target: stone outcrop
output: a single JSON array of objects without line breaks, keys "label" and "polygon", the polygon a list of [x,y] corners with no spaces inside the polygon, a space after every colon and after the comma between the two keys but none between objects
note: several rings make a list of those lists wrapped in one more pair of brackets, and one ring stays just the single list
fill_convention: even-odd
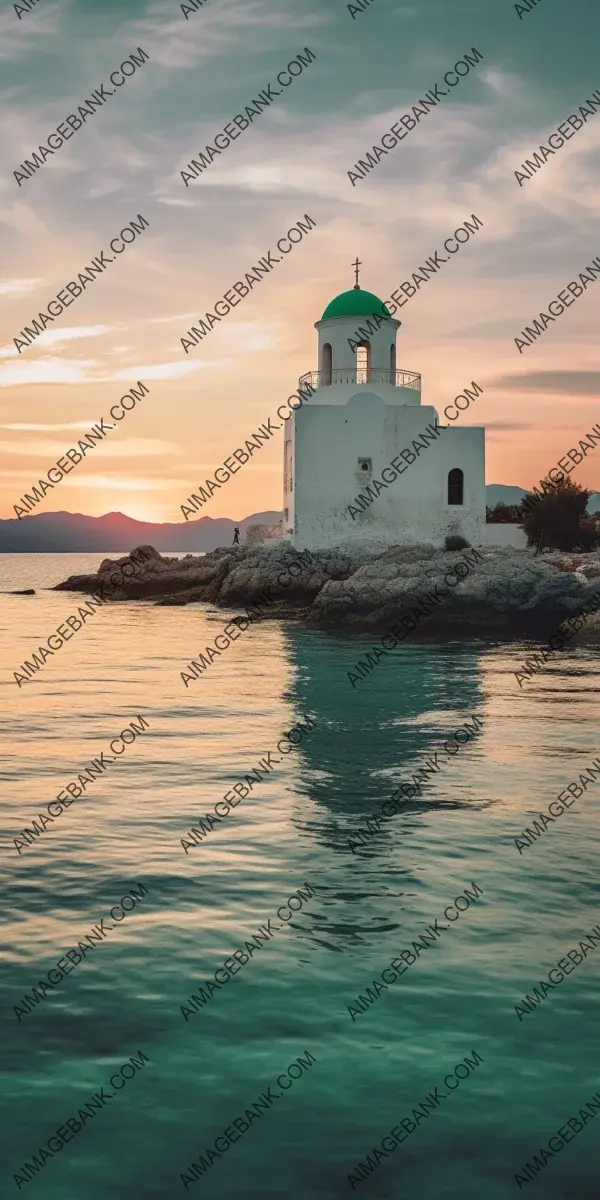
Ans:
[{"label": "stone outcrop", "polygon": [[[313,626],[379,627],[392,623],[438,588],[447,594],[423,625],[423,633],[429,636],[448,626],[467,633],[490,631],[537,631],[551,627],[589,601],[590,607],[599,607],[591,598],[597,589],[600,596],[600,554],[572,555],[557,552],[535,556],[532,551],[493,547],[447,552],[428,545],[391,547],[379,553],[355,548],[295,552],[286,540],[272,539],[269,544],[220,548],[202,557],[189,554],[180,559],[164,557],[150,546],[144,546],[135,573],[117,588],[109,582],[117,567],[130,559],[104,560],[95,576],[73,576],[56,589],[91,593],[104,586],[107,599],[121,600],[147,598],[168,606],[202,601],[232,609],[258,599],[267,590],[273,602],[265,610],[269,616],[297,615]],[[453,588],[444,583],[445,577],[456,579],[453,568],[472,559],[468,574]],[[586,630],[600,629],[598,617],[586,620]]]},{"label": "stone outcrop", "polygon": [[313,607],[313,617],[342,623],[383,625],[393,622],[397,615],[423,603],[436,586],[451,594],[436,607],[433,620],[437,628],[447,625],[471,625],[474,631],[488,627],[523,627],[547,617],[554,619],[576,612],[594,586],[578,573],[559,568],[548,556],[536,557],[529,552],[510,549],[478,549],[481,561],[474,563],[468,575],[457,584],[453,569],[465,561],[465,551],[447,552],[425,548],[409,552],[400,547],[392,548],[375,560],[360,567],[344,582],[329,581],[316,598]]},{"label": "stone outcrop", "polygon": [[283,523],[281,520],[276,524],[251,524],[246,527],[245,538],[246,545],[251,546],[255,546],[274,538],[281,538],[283,535]]}]

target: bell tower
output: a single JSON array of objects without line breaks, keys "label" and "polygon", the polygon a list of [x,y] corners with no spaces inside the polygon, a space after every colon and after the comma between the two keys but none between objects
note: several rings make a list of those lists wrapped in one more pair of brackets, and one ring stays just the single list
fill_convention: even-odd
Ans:
[{"label": "bell tower", "polygon": [[321,319],[315,325],[318,335],[318,377],[317,386],[321,387],[353,382],[357,384],[375,383],[396,385],[396,338],[401,322],[394,320],[383,302],[375,295],[361,288],[359,281],[359,269],[362,264],[357,257],[353,265],[356,281],[353,288],[337,296],[326,308]]}]

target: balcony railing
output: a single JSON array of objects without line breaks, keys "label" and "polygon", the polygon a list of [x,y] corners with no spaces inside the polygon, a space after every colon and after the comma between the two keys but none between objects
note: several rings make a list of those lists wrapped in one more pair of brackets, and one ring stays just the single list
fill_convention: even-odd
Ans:
[{"label": "balcony railing", "polygon": [[376,384],[385,384],[398,387],[406,387],[421,391],[421,374],[404,370],[392,370],[388,368],[381,368],[371,367],[367,368],[334,369],[330,371],[318,371],[308,372],[299,379],[299,386],[310,385],[315,388],[341,384],[362,385],[371,383]]}]

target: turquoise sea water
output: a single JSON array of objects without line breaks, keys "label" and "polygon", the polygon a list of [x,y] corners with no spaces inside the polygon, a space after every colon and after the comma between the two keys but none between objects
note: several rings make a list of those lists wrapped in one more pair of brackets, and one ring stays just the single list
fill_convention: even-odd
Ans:
[{"label": "turquoise sea water", "polygon": [[[513,673],[526,653],[523,644],[407,645],[353,690],[346,674],[370,641],[272,621],[251,628],[186,691],[179,673],[228,621],[205,606],[164,609],[141,603],[105,606],[21,689],[11,675],[77,607],[73,594],[38,591],[35,597],[2,597],[2,716],[6,763],[1,815],[5,897],[1,979],[4,1039],[1,1195],[30,1194],[43,1200],[160,1200],[177,1196],[325,1198],[361,1194],[375,1200],[427,1197],[501,1200],[519,1193],[514,1174],[600,1089],[598,1042],[599,946],[521,1022],[513,1008],[600,919],[598,872],[600,780],[520,856],[512,840],[599,754],[597,652],[571,649],[520,690]],[[475,714],[484,728],[423,787],[423,796],[352,855],[347,846],[350,833],[457,728]],[[599,1120],[594,1119],[521,1190],[534,1190],[546,1200],[592,1200],[598,1196]],[[19,857],[12,840],[138,714],[150,723],[144,735]],[[317,723],[310,735],[186,857],[179,839],[307,713]],[[149,890],[140,905],[19,1024],[13,1007],[139,881]],[[317,890],[301,911],[186,1023],[180,1007],[306,881]],[[352,1022],[347,1006],[472,882],[484,893],[393,985]],[[138,1049],[151,1061],[19,1190],[13,1176]],[[185,1190],[180,1177],[235,1120],[306,1050],[317,1060],[201,1177]],[[484,1060],[365,1180],[351,1187],[347,1176],[437,1085],[474,1050]],[[1,588],[52,585],[69,574],[94,569],[105,555],[4,555]]]}]

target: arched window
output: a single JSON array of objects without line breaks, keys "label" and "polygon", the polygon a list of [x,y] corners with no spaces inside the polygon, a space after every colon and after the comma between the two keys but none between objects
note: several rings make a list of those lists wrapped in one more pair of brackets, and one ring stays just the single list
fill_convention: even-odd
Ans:
[{"label": "arched window", "polygon": [[322,351],[322,364],[321,368],[323,375],[323,385],[330,385],[332,381],[332,348],[330,343],[324,343]]},{"label": "arched window", "polygon": [[463,495],[464,475],[461,469],[455,468],[450,471],[448,475],[448,496],[447,501],[449,505],[463,505]]},{"label": "arched window", "polygon": [[363,341],[357,344],[356,351],[356,380],[357,384],[368,382],[370,373],[371,355],[371,347],[369,341]]},{"label": "arched window", "polygon": [[390,348],[390,382],[393,386],[395,384],[396,376],[396,347],[394,342]]}]

